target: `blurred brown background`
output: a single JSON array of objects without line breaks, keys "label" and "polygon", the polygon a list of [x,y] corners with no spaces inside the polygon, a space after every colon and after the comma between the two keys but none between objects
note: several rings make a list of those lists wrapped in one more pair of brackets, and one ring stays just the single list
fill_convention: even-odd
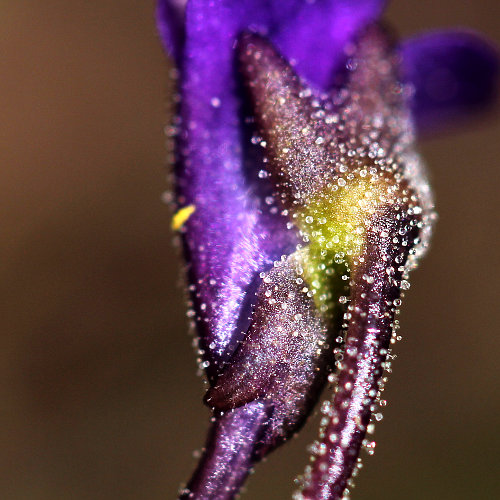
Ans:
[{"label": "blurred brown background", "polygon": [[[159,198],[167,187],[163,130],[168,91],[167,68],[154,28],[153,1],[0,1],[0,131],[2,243],[0,247],[1,298],[0,393],[0,498],[9,500],[76,499],[174,499],[179,482],[187,479],[194,465],[193,451],[203,445],[208,415],[201,401],[203,390],[187,330],[180,276],[181,264],[169,230],[170,212]],[[377,452],[366,459],[353,499],[500,499],[500,483],[498,466],[500,411],[500,337],[497,322],[500,282],[498,237],[500,125],[498,113],[447,136],[435,138],[421,145],[433,176],[440,217],[431,253],[414,276],[401,319],[404,341],[396,346],[398,357],[386,394],[389,404],[376,431]],[[451,0],[394,0],[388,16],[403,35],[438,26],[468,25],[500,41],[498,0],[471,2]],[[270,500],[290,498],[295,475],[301,472],[308,456],[304,448],[316,437],[316,423],[311,421],[300,437],[274,453],[249,481],[245,499]]]}]

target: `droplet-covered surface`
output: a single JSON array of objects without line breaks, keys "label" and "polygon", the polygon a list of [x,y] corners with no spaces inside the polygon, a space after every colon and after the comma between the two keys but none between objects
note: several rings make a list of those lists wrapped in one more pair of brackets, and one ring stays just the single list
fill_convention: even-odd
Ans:
[{"label": "droplet-covered surface", "polygon": [[[334,325],[334,312],[348,302],[340,343],[344,342],[344,353],[337,361],[338,374],[337,389],[322,430],[312,466],[306,470],[299,498],[339,499],[345,494],[363,442],[371,451],[375,446],[365,439],[385,365],[401,288],[407,286],[407,274],[427,245],[433,216],[432,201],[419,158],[413,148],[413,129],[406,103],[405,87],[398,80],[398,60],[384,32],[373,26],[352,50],[347,63],[347,84],[331,96],[317,96],[301,82],[292,69],[265,40],[251,34],[242,39],[241,62],[265,153],[267,171],[275,186],[273,195],[301,238],[296,255],[300,259],[306,300],[328,327]],[[277,338],[273,330],[263,328],[261,335]],[[348,300],[340,291],[346,284],[350,288]],[[263,374],[268,367],[264,360],[260,365]]]},{"label": "droplet-covered surface", "polygon": [[[222,364],[228,360],[249,324],[248,317],[253,305],[251,299],[259,273],[271,267],[274,260],[291,251],[297,242],[293,233],[286,230],[286,222],[279,213],[273,213],[260,195],[260,185],[255,183],[254,174],[246,176],[247,162],[254,152],[249,153],[241,120],[241,95],[234,65],[234,42],[240,33],[250,26],[270,35],[287,57],[298,61],[302,70],[319,87],[329,87],[331,76],[343,60],[342,48],[356,31],[380,15],[383,5],[382,0],[367,0],[324,2],[312,2],[301,0],[277,1],[260,0],[240,2],[194,0],[187,3],[185,11],[185,32],[182,40],[172,43],[177,33],[172,21],[160,13],[160,28],[168,49],[180,62],[182,77],[180,109],[176,128],[178,168],[176,174],[176,202],[179,207],[192,204],[198,208],[186,225],[183,237],[185,256],[189,266],[190,296],[193,308],[192,316],[198,331],[201,353],[209,379],[214,380]],[[250,160],[252,169],[261,162]]]},{"label": "droplet-covered surface", "polygon": [[[298,499],[339,499],[348,494],[353,475],[360,468],[358,457],[362,446],[372,453],[376,444],[365,437],[373,423],[382,419],[381,413],[374,414],[395,329],[401,289],[408,289],[408,273],[427,246],[433,218],[432,200],[421,161],[414,149],[413,127],[407,104],[409,90],[401,83],[398,74],[399,60],[387,35],[380,27],[372,26],[347,51],[343,82],[329,94],[319,95],[300,80],[292,68],[263,36],[244,34],[239,41],[239,67],[250,104],[249,125],[255,127],[249,143],[259,149],[264,167],[253,175],[264,187],[255,225],[263,214],[286,223],[288,250],[270,260],[252,263],[262,270],[254,275],[245,292],[244,320],[247,325],[211,368],[211,357],[205,357],[200,367],[209,370],[211,386],[204,400],[215,412],[218,427],[228,418],[236,419],[251,405],[262,402],[260,419],[266,417],[259,441],[250,430],[236,440],[226,437],[221,455],[226,458],[219,471],[243,453],[250,453],[256,461],[300,429],[320,394],[329,373],[335,372],[336,390],[331,402],[323,407],[325,416],[317,443],[313,446],[312,465],[306,469]],[[214,303],[198,300],[194,312],[199,322]],[[217,452],[218,442],[211,443],[200,462],[211,464],[210,457]],[[240,258],[245,260],[258,243],[248,241]],[[203,485],[208,466],[191,480]],[[215,110],[221,106],[220,97],[213,96],[209,105]],[[244,479],[234,470],[228,485]],[[195,298],[202,282],[190,285]],[[216,349],[222,345],[215,342],[201,348]]]}]

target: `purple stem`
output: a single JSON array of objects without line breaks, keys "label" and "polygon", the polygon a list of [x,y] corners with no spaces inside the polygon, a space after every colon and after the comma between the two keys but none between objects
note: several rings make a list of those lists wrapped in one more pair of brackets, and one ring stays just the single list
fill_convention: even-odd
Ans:
[{"label": "purple stem", "polygon": [[[407,259],[415,235],[408,222],[394,209],[390,209],[375,220],[367,234],[367,243],[364,260],[353,267],[351,277],[350,317],[346,336],[344,356],[338,377],[338,384],[331,406],[327,409],[328,423],[321,433],[321,443],[318,447],[311,470],[306,475],[302,492],[302,499],[319,500],[337,500],[342,498],[356,464],[377,395],[392,334],[392,327],[397,306],[394,302],[400,295],[400,285],[403,267]],[[379,235],[384,231],[390,236],[383,238]],[[400,238],[396,245],[393,238]],[[407,233],[401,238],[401,232]]]},{"label": "purple stem", "polygon": [[269,418],[269,409],[267,403],[257,400],[216,418],[208,437],[206,447],[193,476],[186,487],[180,493],[179,499],[186,500],[232,500],[238,492],[252,468],[255,461],[256,446],[264,432]]}]

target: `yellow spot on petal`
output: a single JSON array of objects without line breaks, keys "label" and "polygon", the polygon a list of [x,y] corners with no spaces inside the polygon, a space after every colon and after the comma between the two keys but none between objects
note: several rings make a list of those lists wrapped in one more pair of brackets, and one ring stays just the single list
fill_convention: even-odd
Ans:
[{"label": "yellow spot on petal", "polygon": [[179,209],[173,216],[171,225],[172,229],[176,231],[180,230],[195,211],[196,209],[194,203],[186,206]]}]

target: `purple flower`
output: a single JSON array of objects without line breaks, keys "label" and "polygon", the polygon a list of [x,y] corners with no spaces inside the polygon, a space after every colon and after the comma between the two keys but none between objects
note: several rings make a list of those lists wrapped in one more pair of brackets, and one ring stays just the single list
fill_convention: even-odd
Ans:
[{"label": "purple flower", "polygon": [[201,357],[210,385],[205,402],[213,408],[215,419],[203,457],[181,498],[232,499],[255,463],[299,429],[317,401],[328,377],[338,385],[332,402],[322,405],[325,416],[311,467],[307,468],[298,498],[339,499],[345,493],[370,424],[383,379],[401,293],[407,286],[407,275],[427,246],[433,218],[432,198],[420,157],[415,151],[414,131],[434,130],[493,102],[498,67],[496,53],[486,42],[472,33],[448,32],[425,35],[396,46],[388,32],[377,24],[385,3],[380,0],[190,0],[185,7],[182,1],[164,0],[158,4],[159,32],[180,73],[176,146],[176,213],[173,224],[182,236]]}]

